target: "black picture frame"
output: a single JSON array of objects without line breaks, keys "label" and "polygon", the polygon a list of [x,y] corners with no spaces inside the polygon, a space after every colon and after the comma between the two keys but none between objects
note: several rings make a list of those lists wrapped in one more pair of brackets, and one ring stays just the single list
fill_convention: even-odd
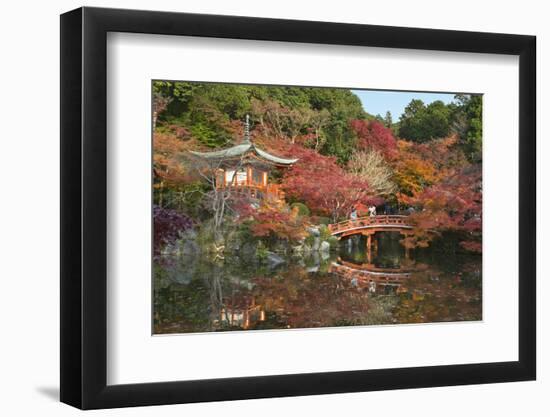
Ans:
[{"label": "black picture frame", "polygon": [[[288,20],[96,8],[84,7],[61,15],[61,363],[61,401],[82,409],[89,409],[275,397],[532,380],[536,378],[536,148],[535,142],[536,104],[536,38],[532,36]],[[108,32],[120,32],[328,44],[515,55],[519,56],[519,308],[519,361],[504,362],[265,376],[107,386],[107,179],[107,122],[106,99],[107,94],[106,51]]]}]

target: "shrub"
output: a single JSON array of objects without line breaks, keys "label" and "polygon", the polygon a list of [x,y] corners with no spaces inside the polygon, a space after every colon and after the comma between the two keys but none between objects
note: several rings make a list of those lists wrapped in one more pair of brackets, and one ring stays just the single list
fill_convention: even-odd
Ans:
[{"label": "shrub", "polygon": [[340,241],[334,236],[330,236],[327,240],[327,241],[330,245],[331,250],[337,249],[339,247]]},{"label": "shrub", "polygon": [[310,215],[310,211],[308,207],[304,204],[299,202],[296,202],[291,205],[291,209],[297,209],[297,212],[299,216],[308,216]]},{"label": "shrub", "polygon": [[320,236],[321,240],[327,240],[332,236],[326,224],[321,224],[320,228],[319,226]]},{"label": "shrub", "polygon": [[153,220],[154,226],[153,230],[154,238],[154,251],[155,255],[159,255],[161,248],[165,245],[170,244],[175,242],[185,230],[189,229],[194,225],[191,219],[185,215],[180,213],[175,210],[162,208],[155,205],[153,208]]},{"label": "shrub", "polygon": [[264,203],[259,209],[252,214],[252,222],[250,228],[252,234],[256,237],[268,237],[290,241],[295,241],[305,237],[306,233],[303,219],[287,209],[282,209],[275,205]]},{"label": "shrub", "polygon": [[308,235],[305,239],[304,243],[310,247],[313,247],[315,240],[315,236],[311,235]]},{"label": "shrub", "polygon": [[331,223],[331,219],[327,217],[319,216],[314,216],[316,217],[312,217],[312,221],[317,224],[327,225]]},{"label": "shrub", "polygon": [[260,242],[256,249],[256,255],[260,260],[264,260],[268,258],[269,253],[268,249],[264,246],[262,242]]}]

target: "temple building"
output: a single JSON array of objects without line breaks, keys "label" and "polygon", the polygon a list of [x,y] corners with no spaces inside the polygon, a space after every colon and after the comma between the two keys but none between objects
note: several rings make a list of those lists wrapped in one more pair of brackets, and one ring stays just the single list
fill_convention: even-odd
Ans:
[{"label": "temple building", "polygon": [[248,114],[246,118],[244,139],[242,143],[226,149],[209,152],[189,152],[195,156],[206,160],[216,169],[215,186],[220,189],[229,187],[237,193],[244,194],[257,199],[271,198],[277,200],[284,200],[284,194],[279,185],[269,182],[269,173],[276,168],[286,168],[291,166],[299,159],[286,159],[271,154],[255,146],[250,140],[249,119]]}]

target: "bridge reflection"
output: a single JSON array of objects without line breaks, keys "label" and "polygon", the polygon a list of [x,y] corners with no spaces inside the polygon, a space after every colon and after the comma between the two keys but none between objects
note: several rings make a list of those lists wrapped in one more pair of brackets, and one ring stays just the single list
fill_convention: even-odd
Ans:
[{"label": "bridge reflection", "polygon": [[370,263],[362,263],[360,264],[347,261],[338,258],[337,262],[332,262],[329,271],[349,281],[355,286],[361,288],[368,288],[369,292],[374,293],[383,291],[385,293],[399,293],[407,290],[402,286],[411,276],[414,269],[412,264],[395,268],[382,268]]}]

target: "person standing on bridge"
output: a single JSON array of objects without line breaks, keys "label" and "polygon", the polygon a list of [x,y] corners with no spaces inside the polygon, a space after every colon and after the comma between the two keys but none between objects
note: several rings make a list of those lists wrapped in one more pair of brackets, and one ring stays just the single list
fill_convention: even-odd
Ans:
[{"label": "person standing on bridge", "polygon": [[369,216],[373,217],[376,216],[376,206],[373,205],[368,208],[369,212]]},{"label": "person standing on bridge", "polygon": [[357,214],[357,210],[354,205],[351,207],[350,220],[353,221],[357,220],[358,216]]}]

